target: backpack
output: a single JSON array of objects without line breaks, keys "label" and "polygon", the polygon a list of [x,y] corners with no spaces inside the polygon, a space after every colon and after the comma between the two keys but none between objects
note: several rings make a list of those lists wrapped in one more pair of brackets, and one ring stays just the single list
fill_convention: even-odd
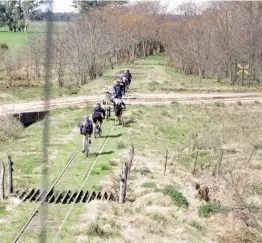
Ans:
[{"label": "backpack", "polygon": [[93,132],[93,128],[92,123],[90,120],[85,120],[85,121],[81,123],[80,130],[82,135],[86,135],[87,133],[90,134]]},{"label": "backpack", "polygon": [[121,93],[121,89],[118,85],[115,90],[116,90],[116,94],[119,95]]},{"label": "backpack", "polygon": [[116,100],[115,105],[115,109],[118,110],[122,110],[123,106],[121,100]]}]

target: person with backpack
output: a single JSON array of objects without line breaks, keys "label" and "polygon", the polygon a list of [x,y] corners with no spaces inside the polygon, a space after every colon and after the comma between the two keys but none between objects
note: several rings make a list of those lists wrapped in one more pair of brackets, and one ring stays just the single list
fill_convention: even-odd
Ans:
[{"label": "person with backpack", "polygon": [[121,90],[120,81],[117,81],[117,83],[114,87],[114,94],[115,92],[114,97],[115,98],[122,98],[122,94]]},{"label": "person with backpack", "polygon": [[129,86],[131,83],[132,75],[128,69],[125,74],[125,77],[128,81]]},{"label": "person with backpack", "polygon": [[93,109],[92,118],[94,124],[96,124],[97,121],[101,122],[100,123],[100,132],[102,132],[102,126],[103,118],[105,118],[105,110],[102,108],[100,103],[98,103],[96,107]]},{"label": "person with backpack", "polygon": [[122,79],[120,82],[121,95],[125,95],[125,91],[126,87],[125,88],[125,83]]},{"label": "person with backpack", "polygon": [[90,138],[89,140],[89,144],[91,144],[91,136],[93,132],[93,126],[92,122],[89,118],[89,116],[85,116],[83,121],[80,124],[80,134],[83,135],[82,150],[83,154],[85,151],[85,141],[89,138]]},{"label": "person with backpack", "polygon": [[[120,99],[116,98],[115,100],[114,98],[114,103],[115,119],[115,125],[119,125],[121,125],[123,121],[122,120],[122,115],[123,109],[127,108],[126,107],[124,102]],[[118,124],[117,124],[117,120],[118,120]]]}]

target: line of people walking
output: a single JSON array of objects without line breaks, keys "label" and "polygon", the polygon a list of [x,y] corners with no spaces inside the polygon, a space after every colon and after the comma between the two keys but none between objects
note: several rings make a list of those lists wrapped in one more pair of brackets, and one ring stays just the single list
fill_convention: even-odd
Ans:
[{"label": "line of people walking", "polygon": [[96,133],[97,131],[101,136],[102,132],[102,124],[107,112],[109,112],[109,117],[110,115],[111,106],[113,106],[115,114],[115,125],[122,125],[123,123],[122,113],[126,106],[122,99],[129,87],[131,83],[132,75],[128,69],[126,72],[120,75],[120,79],[115,84],[105,95],[105,100],[103,101],[104,109],[99,102],[94,108],[92,112],[92,122],[89,116],[85,116],[83,120],[80,124],[80,134],[83,135],[82,152],[84,153],[86,149],[86,141],[88,141],[88,144],[91,144],[91,137],[94,130],[93,122],[95,125],[95,129],[99,129],[94,132]]}]

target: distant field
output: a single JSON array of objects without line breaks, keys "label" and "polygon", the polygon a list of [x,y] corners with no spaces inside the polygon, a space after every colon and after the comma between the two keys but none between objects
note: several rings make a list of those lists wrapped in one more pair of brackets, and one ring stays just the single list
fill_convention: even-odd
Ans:
[{"label": "distant field", "polygon": [[21,47],[25,42],[26,44],[26,40],[28,36],[32,35],[33,32],[23,33],[18,32],[14,33],[15,32],[9,32],[8,30],[4,28],[0,28],[0,43],[6,43],[10,49],[11,50],[17,49]]},{"label": "distant field", "polygon": [[[29,24],[28,31],[27,33],[15,32],[10,32],[8,28],[9,27],[1,27],[0,30],[0,43],[7,43],[9,47],[11,50],[14,49],[20,48],[26,41],[28,37],[35,33],[44,33],[45,31],[45,22],[35,22]],[[65,23],[63,23],[55,23],[55,25],[61,25]]]}]

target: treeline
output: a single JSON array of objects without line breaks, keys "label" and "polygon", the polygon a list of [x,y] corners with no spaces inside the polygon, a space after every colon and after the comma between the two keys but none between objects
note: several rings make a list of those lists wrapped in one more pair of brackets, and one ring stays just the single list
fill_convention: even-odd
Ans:
[{"label": "treeline", "polygon": [[216,77],[219,81],[223,78],[230,79],[233,84],[241,81],[243,76],[238,74],[239,68],[238,63],[241,67],[249,64],[249,76],[245,79],[261,82],[262,68],[261,54],[262,42],[262,2],[256,1],[221,1],[217,2],[213,2],[203,5],[198,5],[191,2],[184,4],[177,8],[176,12],[180,17],[180,21],[168,21],[164,27],[161,41],[165,44],[168,64],[174,67],[178,71],[190,75],[199,75],[200,79]]},{"label": "treeline", "polygon": [[[46,9],[44,12],[42,9],[44,4],[51,0],[29,0],[25,1],[19,0],[6,0],[4,1],[0,1],[0,27],[8,26],[9,31],[18,32],[27,32],[30,22],[39,21],[45,21],[50,13],[50,10]],[[74,13],[52,13],[52,17],[53,21],[67,22],[71,21],[76,14]]]},{"label": "treeline", "polygon": [[[161,6],[159,2],[140,2],[132,5],[116,6],[108,5],[94,8],[75,17],[74,20],[63,25],[54,25],[53,40],[53,76],[59,86],[70,85],[77,85],[79,86],[88,82],[103,74],[104,70],[109,69],[113,69],[115,66],[124,62],[130,62],[139,57],[145,57],[154,53],[164,51],[162,44],[161,46],[159,27],[164,19],[164,15],[160,15],[161,10]],[[3,70],[8,78],[9,85],[12,85],[19,75],[27,79],[39,80],[43,77],[44,63],[45,40],[43,35],[35,34],[29,38],[28,42],[19,53],[13,53],[7,49],[2,49],[2,59],[0,54]]]},{"label": "treeline", "polygon": [[[249,64],[249,81],[261,82],[262,74],[261,48],[262,44],[262,2],[213,2],[200,6],[193,3],[186,3],[179,6],[174,14],[166,14],[165,7],[161,5],[160,1],[148,2],[139,2],[129,5],[122,5],[120,0],[118,4],[87,5],[83,2],[81,13],[73,17],[68,23],[55,25],[53,37],[54,41],[53,50],[53,75],[60,87],[69,84],[82,85],[102,75],[105,70],[119,64],[132,61],[139,57],[145,57],[157,52],[166,52],[166,64],[172,66],[176,71],[190,75],[199,75],[200,79],[213,78],[230,80],[234,84],[240,81],[243,76],[238,74],[239,68],[238,63],[242,66]],[[20,52],[14,54],[4,45],[0,50],[0,66],[8,78],[10,85],[19,72],[28,79],[39,79],[43,76],[44,54],[44,36],[37,34],[30,37],[28,42]]]}]

